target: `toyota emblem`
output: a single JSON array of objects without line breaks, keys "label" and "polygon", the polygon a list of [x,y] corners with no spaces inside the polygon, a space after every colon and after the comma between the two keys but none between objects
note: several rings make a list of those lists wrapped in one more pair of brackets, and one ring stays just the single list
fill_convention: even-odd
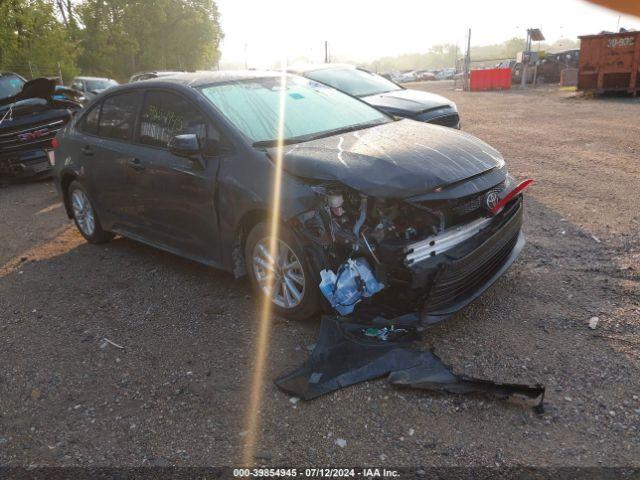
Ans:
[{"label": "toyota emblem", "polygon": [[493,191],[489,191],[484,197],[484,205],[487,210],[490,211],[498,204],[499,200],[499,198],[496,192]]}]

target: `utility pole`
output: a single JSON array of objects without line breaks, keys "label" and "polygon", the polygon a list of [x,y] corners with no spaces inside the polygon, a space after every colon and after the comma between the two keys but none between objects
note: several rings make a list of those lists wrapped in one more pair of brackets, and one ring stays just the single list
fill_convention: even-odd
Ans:
[{"label": "utility pole", "polygon": [[325,40],[324,45],[325,54],[325,58],[324,62],[327,63],[329,63],[328,44],[328,41]]},{"label": "utility pole", "polygon": [[469,88],[470,62],[470,46],[471,32],[471,28],[468,29],[467,44],[467,48],[465,57],[464,68],[464,81],[463,90],[468,92]]},{"label": "utility pole", "polygon": [[522,74],[521,81],[521,86],[525,88],[526,84],[527,66],[529,62],[530,56],[530,40],[531,34],[530,29],[527,29],[527,35],[525,45],[525,51],[523,55],[522,63],[521,76]]}]

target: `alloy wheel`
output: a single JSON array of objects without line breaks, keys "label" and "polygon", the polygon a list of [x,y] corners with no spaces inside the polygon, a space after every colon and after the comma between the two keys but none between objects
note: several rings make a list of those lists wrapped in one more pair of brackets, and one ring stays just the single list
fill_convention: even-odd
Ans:
[{"label": "alloy wheel", "polygon": [[89,200],[84,192],[80,188],[73,191],[71,200],[74,217],[75,218],[79,228],[86,236],[92,236],[95,231],[95,216]]},{"label": "alloy wheel", "polygon": [[[265,238],[256,243],[253,252],[253,271],[258,284],[264,293],[269,296],[274,304],[280,307],[288,309],[294,308],[301,303],[305,292],[306,281],[303,268],[300,260],[291,247],[281,240],[277,239],[276,258],[272,258],[269,251],[270,238]],[[273,277],[272,288],[270,288],[270,277]]]}]

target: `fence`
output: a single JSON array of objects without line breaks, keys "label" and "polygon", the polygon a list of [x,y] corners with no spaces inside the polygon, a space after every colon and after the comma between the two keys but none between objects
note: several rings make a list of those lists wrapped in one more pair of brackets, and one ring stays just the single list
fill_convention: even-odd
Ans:
[{"label": "fence", "polygon": [[59,63],[54,64],[40,65],[27,61],[28,62],[16,63],[0,63],[0,71],[5,72],[14,72],[28,79],[32,79],[42,77],[59,78],[61,84],[63,84],[64,80]]}]

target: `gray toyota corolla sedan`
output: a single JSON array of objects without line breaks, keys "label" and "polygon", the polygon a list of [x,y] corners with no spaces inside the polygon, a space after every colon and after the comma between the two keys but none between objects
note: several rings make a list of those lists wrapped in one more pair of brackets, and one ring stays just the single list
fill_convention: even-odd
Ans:
[{"label": "gray toyota corolla sedan", "polygon": [[[278,313],[293,318],[307,318],[322,309],[334,309],[346,316],[358,308],[394,315],[419,307],[427,323],[446,318],[479,296],[512,264],[522,247],[523,190],[530,182],[517,183],[507,172],[502,155],[485,143],[460,131],[407,119],[397,120],[353,97],[313,80],[288,74],[284,81],[277,73],[252,71],[183,74],[116,87],[98,97],[59,134],[54,167],[56,184],[70,218],[74,219],[81,234],[91,243],[107,242],[118,234],[233,273],[237,277],[248,275],[257,292],[269,297]],[[273,258],[268,251],[280,97],[284,95],[284,148],[278,252]]]}]

